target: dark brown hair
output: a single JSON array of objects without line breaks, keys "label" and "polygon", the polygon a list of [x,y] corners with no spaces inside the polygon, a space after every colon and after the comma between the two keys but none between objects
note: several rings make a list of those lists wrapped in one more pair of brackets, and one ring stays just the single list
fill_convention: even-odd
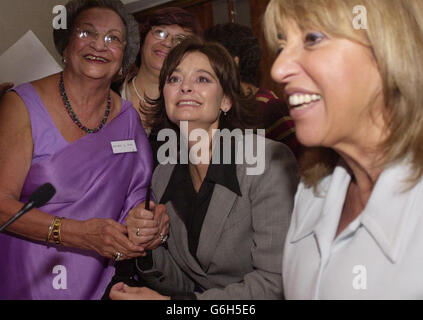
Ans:
[{"label": "dark brown hair", "polygon": [[[195,35],[200,36],[202,35],[202,29],[200,25],[195,16],[188,11],[184,9],[177,7],[167,7],[156,11],[152,14],[148,16],[144,22],[139,25],[140,47],[142,48],[146,37],[148,33],[152,28],[153,26],[166,25],[177,25],[184,29],[188,29],[192,31]],[[137,57],[135,65],[139,68],[141,64],[141,49]]]},{"label": "dark brown hair", "polygon": [[222,113],[219,120],[219,129],[226,129],[232,130],[237,128],[242,129],[253,129],[258,127],[258,112],[257,103],[253,95],[246,96],[242,91],[238,69],[233,59],[226,49],[220,44],[213,42],[208,42],[196,37],[190,37],[174,48],[171,51],[164,62],[160,75],[159,82],[159,90],[160,94],[157,100],[147,99],[151,106],[146,113],[146,118],[149,119],[148,126],[156,129],[167,128],[175,128],[175,126],[168,118],[166,114],[165,103],[163,92],[164,87],[168,79],[178,66],[185,55],[194,52],[199,52],[207,56],[223,90],[224,94],[232,101],[232,107],[226,115]]}]

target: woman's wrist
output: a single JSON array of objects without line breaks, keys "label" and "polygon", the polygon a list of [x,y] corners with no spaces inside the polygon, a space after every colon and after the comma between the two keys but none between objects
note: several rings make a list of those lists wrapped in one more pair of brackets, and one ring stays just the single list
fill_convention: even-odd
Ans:
[{"label": "woman's wrist", "polygon": [[83,221],[81,221],[70,219],[62,219],[60,226],[60,244],[67,247],[71,247],[83,249],[88,249],[85,244],[83,238]]},{"label": "woman's wrist", "polygon": [[47,242],[52,241],[57,245],[62,245],[61,234],[61,227],[62,223],[65,218],[55,216],[49,228],[47,238]]},{"label": "woman's wrist", "polygon": [[47,245],[50,241],[53,229],[54,224],[56,220],[56,217],[53,217],[50,225],[48,231],[46,239],[46,243]]}]

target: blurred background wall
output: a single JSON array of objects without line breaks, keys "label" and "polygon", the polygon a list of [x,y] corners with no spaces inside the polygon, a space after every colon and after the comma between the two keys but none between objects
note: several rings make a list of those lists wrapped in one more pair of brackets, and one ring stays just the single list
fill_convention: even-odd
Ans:
[{"label": "blurred background wall", "polygon": [[68,0],[0,0],[0,33],[1,37],[0,44],[0,55],[24,35],[28,30],[32,30],[58,62],[60,60],[59,56],[56,52],[54,45],[52,33],[53,29],[52,22],[55,15],[51,12],[56,5],[64,5]]},{"label": "blurred background wall", "polygon": [[[122,0],[140,23],[150,13],[158,8],[169,6],[177,6],[182,7],[196,14],[205,29],[215,24],[230,22],[237,22],[251,27],[256,35],[260,40],[263,48],[262,69],[262,86],[277,91],[277,87],[270,78],[270,69],[274,56],[266,48],[262,31],[262,17],[269,0],[178,0],[174,1],[164,0]],[[57,61],[60,63],[60,58],[55,49],[52,36],[52,21],[56,15],[52,13],[54,6],[66,4],[68,0],[0,0],[0,32],[1,36],[0,47],[0,55],[29,30],[32,30]]]}]

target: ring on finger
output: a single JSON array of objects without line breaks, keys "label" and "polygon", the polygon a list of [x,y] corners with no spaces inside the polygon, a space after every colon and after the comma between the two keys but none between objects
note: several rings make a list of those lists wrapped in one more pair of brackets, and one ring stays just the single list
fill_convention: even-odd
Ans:
[{"label": "ring on finger", "polygon": [[140,235],[140,228],[136,228],[136,236],[139,237]]},{"label": "ring on finger", "polygon": [[168,235],[163,235],[161,232],[159,236],[159,237],[162,244],[164,244],[168,239]]},{"label": "ring on finger", "polygon": [[117,251],[114,255],[114,259],[115,261],[119,261],[123,258],[123,254]]}]

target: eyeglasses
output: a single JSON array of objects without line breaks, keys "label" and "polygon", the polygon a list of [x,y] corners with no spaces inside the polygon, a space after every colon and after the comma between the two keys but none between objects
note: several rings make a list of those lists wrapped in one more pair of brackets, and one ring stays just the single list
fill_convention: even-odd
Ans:
[{"label": "eyeglasses", "polygon": [[158,40],[166,40],[170,35],[171,37],[172,46],[175,46],[179,44],[188,37],[186,36],[188,35],[180,34],[172,35],[166,30],[160,27],[152,27],[151,32],[154,37]]},{"label": "eyeglasses", "polygon": [[[123,48],[126,44],[126,41],[122,40],[118,35],[111,33],[106,33],[108,34],[103,34],[104,36],[103,38],[105,46],[111,49],[119,49]],[[92,28],[86,27],[82,28],[76,28],[76,35],[79,39],[84,40],[91,41],[89,42],[97,41],[100,34],[99,32]]]}]

